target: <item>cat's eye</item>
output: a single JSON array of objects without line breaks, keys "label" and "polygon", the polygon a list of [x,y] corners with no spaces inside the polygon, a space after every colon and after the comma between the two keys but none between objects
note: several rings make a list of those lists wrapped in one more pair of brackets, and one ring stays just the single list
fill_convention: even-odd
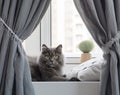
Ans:
[{"label": "cat's eye", "polygon": [[55,59],[59,59],[58,58],[57,54],[56,56],[54,56]]}]

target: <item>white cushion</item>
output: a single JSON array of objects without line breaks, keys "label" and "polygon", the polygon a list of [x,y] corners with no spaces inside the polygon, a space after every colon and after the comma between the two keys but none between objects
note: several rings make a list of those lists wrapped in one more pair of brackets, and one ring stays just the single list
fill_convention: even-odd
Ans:
[{"label": "white cushion", "polygon": [[104,60],[103,59],[99,59],[96,58],[89,60],[83,63],[78,66],[73,67],[72,71],[68,74],[68,76],[69,78],[74,77],[76,77],[82,81],[93,81],[100,80],[100,77],[101,67],[104,62]]}]

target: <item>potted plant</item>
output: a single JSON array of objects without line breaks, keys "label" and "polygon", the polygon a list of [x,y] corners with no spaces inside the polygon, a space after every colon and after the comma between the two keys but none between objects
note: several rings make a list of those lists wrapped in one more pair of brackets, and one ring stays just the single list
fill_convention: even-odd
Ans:
[{"label": "potted plant", "polygon": [[81,41],[83,42],[79,43],[78,48],[84,53],[82,54],[81,55],[80,62],[82,63],[90,59],[91,57],[90,51],[91,52],[93,50],[94,46],[93,42],[88,40],[84,40],[86,41]]}]

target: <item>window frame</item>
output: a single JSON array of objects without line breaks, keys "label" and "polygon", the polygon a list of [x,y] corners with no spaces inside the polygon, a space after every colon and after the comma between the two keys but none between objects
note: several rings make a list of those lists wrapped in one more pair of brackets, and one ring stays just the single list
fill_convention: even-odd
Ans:
[{"label": "window frame", "polygon": [[[40,28],[41,26],[40,31],[41,31],[40,34],[41,35],[40,40],[40,46],[41,48],[42,44],[45,44],[49,47],[53,46],[52,45],[52,10],[51,6],[52,8],[51,3],[43,18],[40,24]],[[77,54],[71,53],[70,54],[64,53],[65,62],[66,64],[73,63],[80,63],[80,55],[78,56],[75,55]]]},{"label": "window frame", "polygon": [[[53,46],[52,45],[52,3],[51,3],[42,20],[40,26],[40,46],[41,48],[42,44],[45,44],[49,47]],[[80,63],[80,59],[81,53],[69,53],[63,52],[65,60],[65,63],[69,64],[70,63],[76,63],[74,64],[78,63],[79,64]],[[98,53],[96,57],[96,53],[95,56],[93,52],[93,58],[98,57],[99,54],[101,56],[103,54]],[[96,43],[95,47],[97,45]]]},{"label": "window frame", "polygon": [[41,35],[40,40],[40,46],[41,48],[42,44],[46,44],[49,48],[52,44],[52,34],[51,29],[52,31],[51,26],[51,20],[52,22],[51,17],[51,3],[47,10],[45,14],[40,23],[40,37]]}]

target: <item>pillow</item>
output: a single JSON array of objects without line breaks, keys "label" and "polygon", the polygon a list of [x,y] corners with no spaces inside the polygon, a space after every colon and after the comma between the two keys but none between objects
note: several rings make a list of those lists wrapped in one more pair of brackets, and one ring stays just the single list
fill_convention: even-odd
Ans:
[{"label": "pillow", "polygon": [[69,79],[70,78],[73,77],[77,77],[79,80],[84,81],[96,81],[100,80],[100,77],[101,67],[104,62],[104,60],[103,59],[99,59],[95,58],[90,60],[89,60],[83,63],[78,66],[73,67],[72,71],[68,74]]}]

